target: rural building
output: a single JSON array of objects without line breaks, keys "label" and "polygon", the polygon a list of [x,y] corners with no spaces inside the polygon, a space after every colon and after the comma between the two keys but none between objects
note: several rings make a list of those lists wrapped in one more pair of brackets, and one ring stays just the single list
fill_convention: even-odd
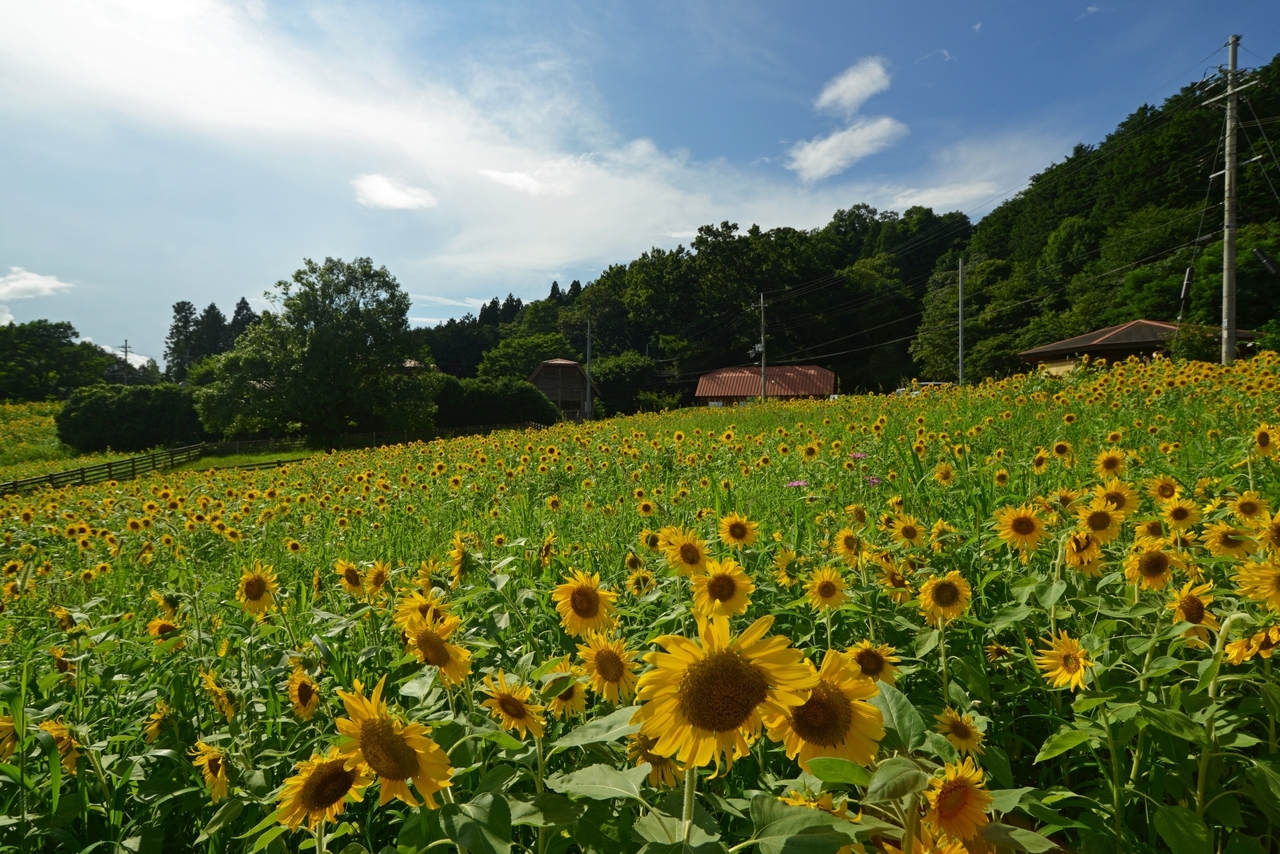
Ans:
[{"label": "rural building", "polygon": [[558,409],[565,420],[580,420],[589,414],[588,380],[584,370],[578,362],[570,360],[557,358],[541,362],[528,380],[545,394]]},{"label": "rural building", "polygon": [[[700,376],[694,399],[698,405],[713,406],[731,405],[759,398],[761,394],[761,368],[757,367],[725,368]],[[781,366],[766,366],[767,397],[771,399],[783,399],[827,397],[834,393],[836,377],[832,371],[813,365],[785,365]]]},{"label": "rural building", "polygon": [[[1127,322],[1020,352],[1018,357],[1032,365],[1044,364],[1050,373],[1063,373],[1072,369],[1079,357],[1087,355],[1092,359],[1105,358],[1110,362],[1123,361],[1129,357],[1150,358],[1158,354],[1167,354],[1167,343],[1177,330],[1175,323],[1142,319]],[[1251,341],[1257,336],[1253,331],[1237,329],[1237,340],[1241,342]]]}]

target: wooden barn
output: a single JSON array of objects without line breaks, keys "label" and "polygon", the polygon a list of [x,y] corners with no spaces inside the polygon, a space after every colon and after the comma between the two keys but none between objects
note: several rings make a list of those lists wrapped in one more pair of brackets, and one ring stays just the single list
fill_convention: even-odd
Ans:
[{"label": "wooden barn", "polygon": [[[1131,356],[1150,358],[1158,354],[1166,354],[1168,342],[1178,329],[1173,323],[1143,319],[1139,319],[1112,326],[1024,351],[1018,354],[1023,361],[1032,365],[1043,364],[1050,373],[1060,374],[1072,370],[1080,357],[1087,355],[1092,359],[1104,357],[1111,362],[1122,361]],[[1256,339],[1256,333],[1250,330],[1236,329],[1237,340],[1242,344]]]},{"label": "wooden barn", "polygon": [[[698,405],[713,406],[733,405],[747,401],[759,399],[761,392],[761,368],[756,367],[726,368],[711,372],[700,377],[694,398]],[[836,375],[831,371],[815,365],[783,365],[779,366],[766,366],[767,398],[782,399],[828,397],[835,392]]]},{"label": "wooden barn", "polygon": [[591,404],[586,373],[578,362],[570,360],[557,358],[541,362],[528,380],[545,394],[558,409],[565,420],[580,420],[591,417]]}]

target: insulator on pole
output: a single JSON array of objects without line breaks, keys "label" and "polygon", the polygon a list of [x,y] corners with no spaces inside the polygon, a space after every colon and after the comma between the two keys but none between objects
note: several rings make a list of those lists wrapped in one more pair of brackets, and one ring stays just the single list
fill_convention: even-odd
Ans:
[{"label": "insulator on pole", "polygon": [[1259,248],[1254,248],[1253,253],[1258,260],[1262,263],[1264,267],[1271,275],[1275,276],[1280,275],[1280,266],[1263,251]]},{"label": "insulator on pole", "polygon": [[1194,273],[1194,268],[1189,266],[1186,270],[1182,288],[1180,300],[1185,303],[1189,296]]}]

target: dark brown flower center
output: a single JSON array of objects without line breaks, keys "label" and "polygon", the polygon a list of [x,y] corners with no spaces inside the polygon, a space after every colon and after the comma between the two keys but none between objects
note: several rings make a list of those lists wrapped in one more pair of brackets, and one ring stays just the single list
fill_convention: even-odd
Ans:
[{"label": "dark brown flower center", "polygon": [[726,650],[712,653],[688,668],[680,684],[678,694],[681,711],[694,727],[717,733],[732,731],[742,726],[768,694],[768,684],[763,674],[736,652]]},{"label": "dark brown flower center", "polygon": [[965,807],[969,801],[970,787],[963,779],[951,779],[944,782],[938,793],[935,803],[936,808],[941,818],[948,819],[958,815]]},{"label": "dark brown flower center", "polygon": [[1257,503],[1250,500],[1240,500],[1236,506],[1237,512],[1243,516],[1248,517],[1255,515],[1259,512]]},{"label": "dark brown flower center", "polygon": [[708,595],[713,599],[720,602],[726,602],[733,598],[737,590],[736,584],[732,576],[725,574],[719,574],[714,576],[708,581],[707,588]]},{"label": "dark brown flower center", "polygon": [[210,776],[215,778],[219,776],[222,768],[222,762],[220,757],[216,755],[209,755],[207,760],[206,767]]},{"label": "dark brown flower center", "polygon": [[1119,491],[1108,491],[1104,493],[1104,499],[1118,510],[1124,510],[1128,502],[1126,494]]},{"label": "dark brown flower center", "polygon": [[423,629],[415,636],[415,645],[425,662],[435,667],[445,667],[451,662],[452,658],[445,642],[436,632],[430,629]]},{"label": "dark brown flower center", "polygon": [[1195,624],[1199,624],[1203,622],[1206,612],[1206,607],[1200,598],[1191,594],[1187,594],[1182,597],[1179,602],[1179,608],[1183,615],[1183,619],[1188,622]]},{"label": "dark brown flower center", "polygon": [[577,683],[571,682],[568,688],[557,696],[557,699],[563,703],[569,703],[573,701],[576,695]]},{"label": "dark brown flower center", "polygon": [[955,605],[960,601],[961,595],[959,587],[953,582],[944,580],[937,583],[932,590],[932,598],[937,605],[943,607],[950,607]]},{"label": "dark brown flower center", "polygon": [[1073,653],[1067,652],[1061,654],[1061,669],[1070,674],[1074,674],[1081,669],[1079,657]]},{"label": "dark brown flower center", "polygon": [[696,545],[689,543],[681,544],[679,555],[682,562],[690,566],[695,565],[700,562],[702,556],[700,550]]},{"label": "dark brown flower center", "polygon": [[355,568],[349,568],[344,571],[344,580],[350,587],[360,587],[362,582],[361,576]]},{"label": "dark brown flower center", "polygon": [[817,587],[817,593],[820,598],[827,599],[834,597],[837,592],[837,588],[834,582],[828,580],[824,580],[819,583]]},{"label": "dark brown flower center", "polygon": [[746,539],[748,534],[748,529],[745,523],[739,521],[735,521],[728,526],[728,531],[730,538],[736,541],[742,541]]},{"label": "dark brown flower center", "polygon": [[1104,531],[1110,528],[1112,521],[1112,517],[1110,513],[1104,510],[1095,510],[1089,514],[1086,520],[1087,526],[1093,531]]},{"label": "dark brown flower center", "polygon": [[255,575],[249,578],[244,582],[243,591],[246,599],[255,602],[262,598],[267,591],[267,583],[261,576]]},{"label": "dark brown flower center", "polygon": [[1269,432],[1259,430],[1256,436],[1256,444],[1262,448],[1268,447],[1271,443],[1271,438]]},{"label": "dark brown flower center", "polygon": [[838,688],[825,680],[821,680],[813,689],[807,701],[793,710],[791,722],[793,730],[805,741],[823,747],[835,747],[843,742],[852,722],[852,703]]},{"label": "dark brown flower center", "polygon": [[1159,578],[1167,573],[1170,563],[1169,558],[1162,551],[1146,551],[1139,557],[1138,566],[1139,571],[1145,578]]},{"label": "dark brown flower center", "polygon": [[570,607],[577,616],[582,619],[590,619],[598,615],[600,603],[599,596],[594,589],[584,586],[576,586],[570,596]]},{"label": "dark brown flower center", "polygon": [[314,687],[310,681],[305,679],[300,681],[297,687],[297,694],[299,705],[304,707],[308,706],[316,695]]},{"label": "dark brown flower center", "polygon": [[1169,518],[1174,521],[1179,522],[1187,520],[1191,516],[1190,508],[1182,505],[1176,505],[1169,510]]},{"label": "dark brown flower center", "polygon": [[603,681],[610,683],[618,683],[622,678],[625,671],[624,663],[618,653],[612,649],[607,647],[597,650],[595,657],[595,669]]},{"label": "dark brown flower center", "polygon": [[973,729],[961,718],[956,718],[948,721],[948,727],[951,734],[959,740],[964,741],[970,740],[973,736]]},{"label": "dark brown flower center", "polygon": [[498,704],[500,709],[506,716],[515,720],[523,720],[528,714],[523,702],[514,696],[509,694],[503,694],[498,697]]},{"label": "dark brown flower center", "polygon": [[418,758],[416,752],[406,741],[403,735],[395,731],[393,721],[385,716],[367,720],[362,724],[360,732],[360,748],[366,762],[379,777],[395,781],[408,779],[418,772]]},{"label": "dark brown flower center", "polygon": [[902,537],[906,540],[915,541],[919,536],[919,531],[915,526],[908,524],[906,525],[902,525],[899,529]]},{"label": "dark brown flower center", "polygon": [[302,787],[299,796],[300,803],[311,813],[327,809],[343,800],[350,791],[356,777],[355,772],[344,769],[345,760],[335,759],[316,765]]},{"label": "dark brown flower center", "polygon": [[1158,485],[1157,493],[1161,498],[1168,499],[1173,497],[1176,493],[1176,487],[1173,483],[1163,482]]},{"label": "dark brown flower center", "polygon": [[1034,519],[1028,516],[1024,516],[1020,515],[1015,517],[1012,521],[1010,526],[1012,531],[1020,536],[1027,536],[1033,534],[1037,529],[1036,523]]},{"label": "dark brown flower center", "polygon": [[864,675],[871,678],[876,678],[885,670],[886,660],[877,649],[860,649],[855,656],[855,660]]}]

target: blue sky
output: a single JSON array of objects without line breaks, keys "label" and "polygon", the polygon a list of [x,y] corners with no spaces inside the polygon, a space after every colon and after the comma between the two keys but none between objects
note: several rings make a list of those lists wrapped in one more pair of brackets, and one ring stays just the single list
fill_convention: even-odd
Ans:
[{"label": "blue sky", "polygon": [[85,337],[159,358],[174,301],[217,302],[227,313],[242,294],[260,309],[270,286],[309,258],[369,256],[390,269],[415,300],[411,315],[419,324],[459,315],[494,294],[541,298],[552,281],[588,280],[652,246],[675,247],[707,222],[820,227],[837,208],[865,202],[882,209],[922,204],[979,217],[1078,142],[1096,142],[1141,102],[1157,102],[1224,61],[1228,34],[1243,34],[1242,66],[1259,65],[1280,50],[1280,29],[1270,0],[1251,2],[797,2],[293,2],[258,0],[0,0],[0,320],[69,319]]}]

